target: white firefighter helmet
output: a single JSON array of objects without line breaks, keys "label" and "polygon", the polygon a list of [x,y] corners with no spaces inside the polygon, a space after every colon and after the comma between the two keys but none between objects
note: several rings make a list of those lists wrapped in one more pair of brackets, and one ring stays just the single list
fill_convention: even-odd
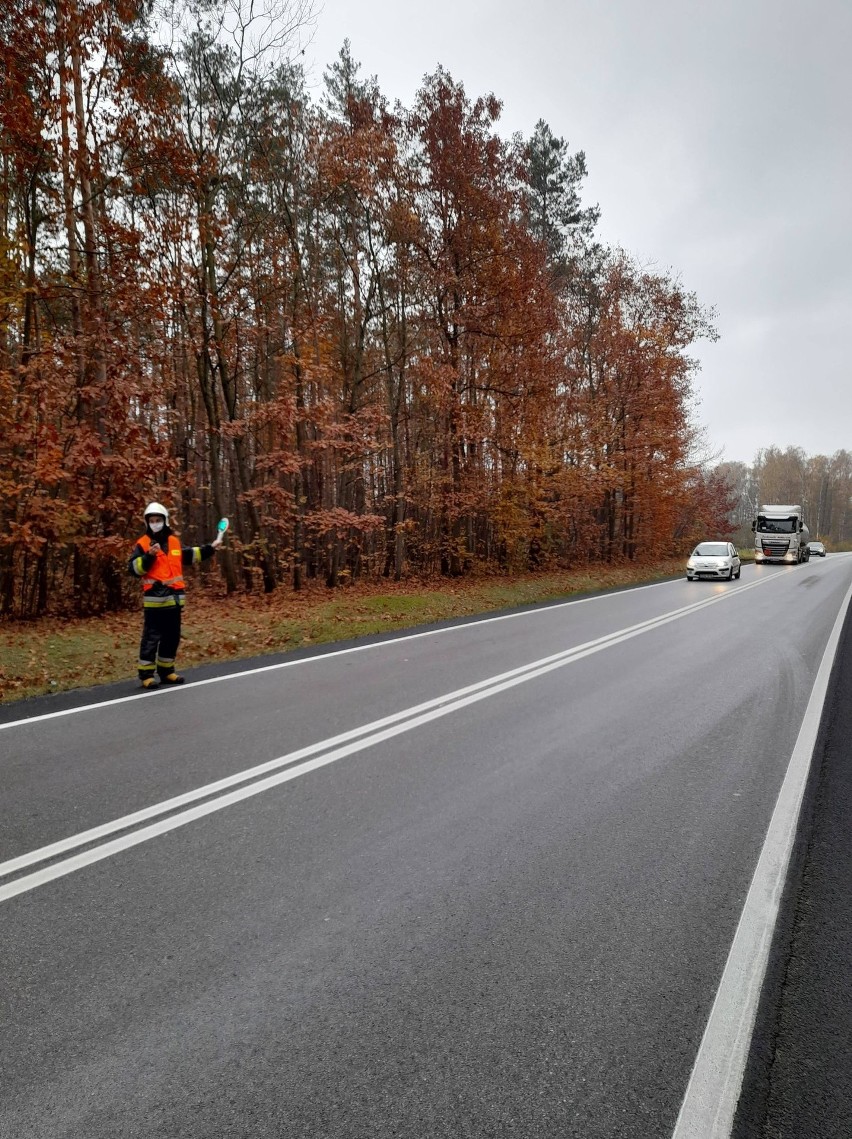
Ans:
[{"label": "white firefighter helmet", "polygon": [[150,515],[161,515],[164,517],[165,523],[168,527],[169,521],[169,512],[163,505],[157,502],[152,502],[145,508],[144,515],[144,519],[147,525],[147,520]]}]

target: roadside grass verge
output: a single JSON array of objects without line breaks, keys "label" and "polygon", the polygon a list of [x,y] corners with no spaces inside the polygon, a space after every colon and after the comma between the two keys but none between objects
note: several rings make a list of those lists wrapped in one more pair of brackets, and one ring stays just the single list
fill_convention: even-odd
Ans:
[{"label": "roadside grass verge", "polygon": [[[178,665],[182,671],[204,663],[244,659],[414,627],[435,622],[663,580],[683,574],[683,559],[652,564],[608,567],[506,578],[481,578],[454,582],[414,581],[360,584],[333,590],[314,582],[298,593],[283,589],[269,595],[225,595],[189,584]],[[45,617],[33,622],[3,622],[0,626],[0,703],[135,677],[142,610],[74,620]]]}]

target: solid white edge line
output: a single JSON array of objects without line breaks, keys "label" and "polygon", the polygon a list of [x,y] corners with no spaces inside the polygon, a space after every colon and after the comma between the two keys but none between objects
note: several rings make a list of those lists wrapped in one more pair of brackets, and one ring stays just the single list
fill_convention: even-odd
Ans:
[{"label": "solid white edge line", "polygon": [[[191,684],[174,688],[172,696],[185,695],[203,686],[254,676],[267,672],[328,660],[333,657],[365,651],[385,646],[439,635],[490,623],[524,617],[531,617],[564,607],[602,600],[622,593],[633,592],[675,584],[675,581],[664,581],[551,604],[543,604],[531,609],[490,617],[483,617],[436,629],[432,629],[322,653],[309,657],[288,660],[191,682]],[[157,696],[157,692],[146,691],[89,704],[1,723],[0,730],[37,723],[52,719]]]},{"label": "solid white edge line", "polygon": [[[408,634],[318,654],[314,656],[288,660],[200,680],[192,681],[190,685],[173,688],[173,699],[181,692],[185,695],[203,686],[249,677],[276,670],[324,661],[336,656],[365,651],[402,642],[440,635],[478,625],[524,617],[535,616],[568,606],[594,602],[622,594],[673,585],[682,578],[622,589],[550,604],[542,604],[534,608],[492,617],[479,617],[455,625]],[[0,731],[7,729],[152,697],[159,693],[148,691],[1,723]],[[741,584],[733,592],[739,592],[757,583]],[[831,556],[832,560],[851,555],[842,552]],[[773,574],[766,582],[782,575]]]},{"label": "solid white edge line", "polygon": [[780,792],[777,800],[675,1126],[672,1139],[729,1139],[734,1120],[774,931],[832,667],[852,594],[850,586],[828,639]]},{"label": "solid white edge line", "polygon": [[[361,735],[360,739],[325,754],[183,812],[8,883],[0,888],[0,902],[60,877],[276,786],[479,701],[669,623],[731,597],[734,593],[723,593],[605,636],[457,691],[336,738]],[[120,819],[0,864],[0,873],[6,875],[108,835],[175,808],[181,802],[189,802],[212,794],[215,787],[223,788],[245,780],[265,770],[294,762],[298,757],[332,744],[331,739],[234,776]],[[369,729],[404,718],[402,722],[364,736]],[[752,589],[762,583],[753,582],[741,588]]]}]

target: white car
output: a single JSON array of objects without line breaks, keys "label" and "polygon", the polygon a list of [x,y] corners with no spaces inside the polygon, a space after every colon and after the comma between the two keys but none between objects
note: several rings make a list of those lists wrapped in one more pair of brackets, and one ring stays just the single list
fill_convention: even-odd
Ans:
[{"label": "white car", "polygon": [[687,580],[692,581],[700,578],[729,581],[733,578],[739,578],[741,573],[741,562],[736,547],[728,542],[709,541],[700,543],[696,546],[687,562],[686,573]]}]

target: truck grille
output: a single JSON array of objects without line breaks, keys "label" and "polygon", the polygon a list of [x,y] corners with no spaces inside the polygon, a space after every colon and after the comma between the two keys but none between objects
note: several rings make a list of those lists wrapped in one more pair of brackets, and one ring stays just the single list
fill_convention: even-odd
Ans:
[{"label": "truck grille", "polygon": [[782,557],[788,552],[790,543],[787,541],[769,541],[763,540],[762,545],[763,556],[776,558]]}]

